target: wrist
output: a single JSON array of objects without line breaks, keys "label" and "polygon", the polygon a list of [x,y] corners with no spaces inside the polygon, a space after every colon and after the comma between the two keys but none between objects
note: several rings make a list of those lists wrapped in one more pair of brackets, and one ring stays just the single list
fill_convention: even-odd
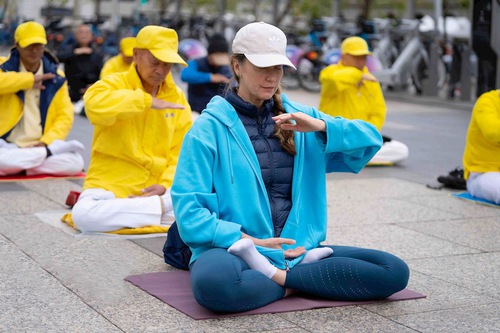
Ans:
[{"label": "wrist", "polygon": [[244,239],[242,238],[247,238],[251,240],[252,240],[252,241],[255,245],[259,245],[257,244],[259,239],[255,238],[244,233],[243,232],[241,238]]},{"label": "wrist", "polygon": [[318,124],[318,130],[316,131],[326,132],[326,122],[324,120],[320,119],[318,119],[319,123]]}]

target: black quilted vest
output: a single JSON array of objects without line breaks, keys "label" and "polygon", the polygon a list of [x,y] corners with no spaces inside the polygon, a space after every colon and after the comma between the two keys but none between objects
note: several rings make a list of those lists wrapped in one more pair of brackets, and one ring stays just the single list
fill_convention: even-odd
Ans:
[{"label": "black quilted vest", "polygon": [[274,131],[275,123],[272,119],[273,113],[272,109],[275,102],[272,99],[265,102],[259,111],[255,105],[244,101],[233,91],[229,91],[226,96],[226,100],[235,108],[248,134],[259,162],[263,180],[268,194],[274,228],[275,237],[279,237],[282,231],[292,206],[291,194],[294,162],[294,157],[283,149],[274,135]]}]

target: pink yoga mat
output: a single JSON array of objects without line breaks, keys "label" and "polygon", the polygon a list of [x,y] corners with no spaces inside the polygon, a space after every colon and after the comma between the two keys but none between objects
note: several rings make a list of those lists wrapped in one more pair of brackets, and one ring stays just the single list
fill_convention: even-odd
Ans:
[{"label": "pink yoga mat", "polygon": [[160,272],[129,276],[124,279],[135,285],[146,292],[196,320],[220,318],[224,317],[286,312],[306,310],[318,308],[368,304],[421,298],[425,298],[425,295],[406,289],[391,296],[385,300],[352,302],[346,301],[335,301],[312,298],[304,298],[303,296],[295,295],[285,298],[260,308],[249,311],[237,313],[219,313],[213,312],[199,305],[194,298],[191,290],[189,272],[185,271],[174,271],[170,272]]}]

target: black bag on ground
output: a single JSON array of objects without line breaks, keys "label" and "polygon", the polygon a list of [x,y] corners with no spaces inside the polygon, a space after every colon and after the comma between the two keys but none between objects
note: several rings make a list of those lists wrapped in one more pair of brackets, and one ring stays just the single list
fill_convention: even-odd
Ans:
[{"label": "black bag on ground", "polygon": [[438,182],[442,183],[446,187],[462,190],[466,190],[466,181],[464,178],[464,171],[462,168],[458,167],[453,170],[452,170],[446,175],[442,175],[437,178]]},{"label": "black bag on ground", "polygon": [[189,264],[192,254],[189,248],[183,241],[180,236],[176,222],[174,221],[170,227],[167,234],[167,238],[163,248],[164,257],[164,261],[168,264],[174,267],[184,270],[189,270]]}]

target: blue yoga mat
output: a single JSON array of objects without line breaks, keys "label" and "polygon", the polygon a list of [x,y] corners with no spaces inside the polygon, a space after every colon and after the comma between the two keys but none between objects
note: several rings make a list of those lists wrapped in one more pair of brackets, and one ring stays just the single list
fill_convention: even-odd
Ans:
[{"label": "blue yoga mat", "polygon": [[475,203],[477,203],[495,207],[500,208],[500,205],[495,204],[494,202],[479,198],[471,196],[468,192],[465,192],[461,193],[456,193],[450,194],[453,196],[462,199],[474,202]]}]

